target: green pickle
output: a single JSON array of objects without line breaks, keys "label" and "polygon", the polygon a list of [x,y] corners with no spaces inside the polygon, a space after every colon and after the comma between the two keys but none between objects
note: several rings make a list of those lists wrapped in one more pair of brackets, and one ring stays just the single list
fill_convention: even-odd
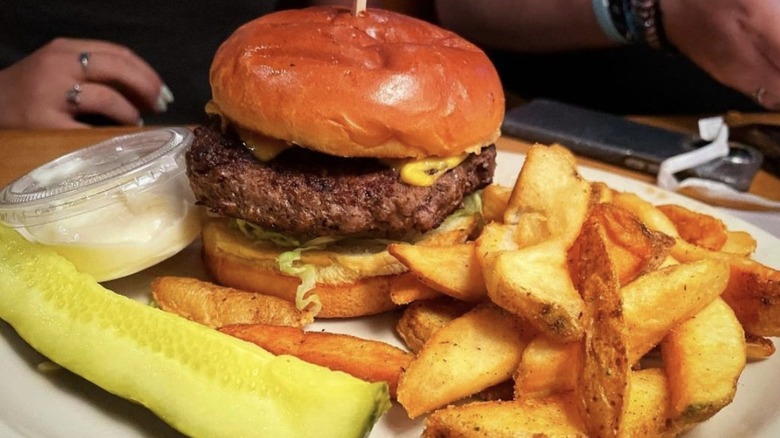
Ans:
[{"label": "green pickle", "polygon": [[386,383],[369,383],[345,374],[307,363],[290,356],[275,356],[256,346],[107,290],[89,276],[78,272],[72,263],[50,250],[28,242],[13,230],[0,226],[0,318],[8,322],[27,343],[51,360],[110,392],[145,406],[173,427],[192,437],[362,437],[368,435],[375,422],[391,407]]}]

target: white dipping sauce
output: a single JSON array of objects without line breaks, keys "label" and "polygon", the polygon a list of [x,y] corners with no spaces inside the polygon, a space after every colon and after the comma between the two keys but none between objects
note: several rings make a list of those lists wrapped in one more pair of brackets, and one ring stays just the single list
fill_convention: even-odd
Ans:
[{"label": "white dipping sauce", "polygon": [[183,249],[196,239],[200,232],[200,215],[186,175],[186,153],[193,134],[184,128],[165,128],[115,138],[74,152],[42,166],[13,182],[0,192],[0,222],[15,228],[28,239],[50,247],[75,264],[79,271],[93,275],[97,281],[107,281],[133,274],[168,258]]},{"label": "white dipping sauce", "polygon": [[137,193],[130,196],[117,197],[116,202],[85,214],[29,228],[28,232],[36,241],[44,243],[74,263],[79,270],[90,274],[98,281],[107,281],[135,273],[168,258],[187,246],[197,237],[200,231],[200,220],[197,209],[181,204],[190,200],[178,200],[160,193]]}]

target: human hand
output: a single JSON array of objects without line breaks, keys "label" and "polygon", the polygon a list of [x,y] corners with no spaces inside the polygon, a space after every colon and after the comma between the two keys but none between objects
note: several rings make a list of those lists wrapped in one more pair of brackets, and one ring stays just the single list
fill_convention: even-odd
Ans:
[{"label": "human hand", "polygon": [[163,112],[173,100],[173,95],[152,67],[126,47],[105,41],[56,38],[22,60],[0,71],[0,127],[13,128],[73,128],[89,126],[77,120],[77,116],[87,114],[99,115],[115,121],[119,124],[142,124],[141,111]]},{"label": "human hand", "polygon": [[756,102],[769,109],[780,109],[780,25],[780,1],[774,0],[660,0],[664,26],[669,40],[684,54],[716,80],[745,94],[753,97]]}]

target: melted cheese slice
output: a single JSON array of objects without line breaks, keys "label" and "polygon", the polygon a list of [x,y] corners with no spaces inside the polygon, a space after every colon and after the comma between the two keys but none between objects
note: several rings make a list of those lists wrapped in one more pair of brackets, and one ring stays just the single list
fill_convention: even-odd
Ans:
[{"label": "melted cheese slice", "polygon": [[383,159],[382,162],[399,172],[401,180],[405,183],[414,186],[428,187],[434,184],[440,176],[459,165],[467,157],[467,153],[462,155],[450,157],[431,157],[419,159]]},{"label": "melted cheese slice", "polygon": [[[236,132],[243,142],[246,148],[259,160],[263,162],[269,161],[285,150],[293,146],[293,144],[285,141],[276,139],[233,125],[232,127]],[[223,114],[217,104],[210,100],[205,107],[205,113],[219,116],[221,121],[221,131],[225,132],[229,123],[227,118]]]},{"label": "melted cheese slice", "polygon": [[[454,168],[464,161],[468,154],[463,154],[458,156],[446,157],[431,157],[419,159],[381,159],[380,161],[399,173],[401,181],[412,186],[428,187],[434,184],[441,175]],[[233,128],[247,147],[258,160],[265,162],[271,160],[288,148],[293,147],[292,143],[268,137],[242,128],[234,125]],[[205,108],[206,113],[220,116],[222,123],[221,130],[226,131],[228,120],[223,115],[219,108],[213,101],[209,101]]]},{"label": "melted cheese slice", "polygon": [[293,146],[293,144],[280,140],[272,138],[235,126],[234,128],[246,146],[259,161],[266,162],[271,160],[285,150]]}]

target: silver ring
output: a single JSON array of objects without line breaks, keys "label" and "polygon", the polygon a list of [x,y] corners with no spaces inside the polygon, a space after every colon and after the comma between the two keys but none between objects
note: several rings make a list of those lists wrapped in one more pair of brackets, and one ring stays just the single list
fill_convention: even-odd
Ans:
[{"label": "silver ring", "polygon": [[760,105],[764,104],[762,102],[763,98],[766,93],[766,89],[760,85],[752,95],[753,100]]},{"label": "silver ring", "polygon": [[80,94],[83,89],[81,83],[75,83],[66,93],[66,101],[70,104],[74,106],[78,107],[80,103]]},{"label": "silver ring", "polygon": [[90,53],[88,52],[81,52],[78,57],[79,64],[80,64],[83,72],[86,76],[88,65],[89,65]]}]

